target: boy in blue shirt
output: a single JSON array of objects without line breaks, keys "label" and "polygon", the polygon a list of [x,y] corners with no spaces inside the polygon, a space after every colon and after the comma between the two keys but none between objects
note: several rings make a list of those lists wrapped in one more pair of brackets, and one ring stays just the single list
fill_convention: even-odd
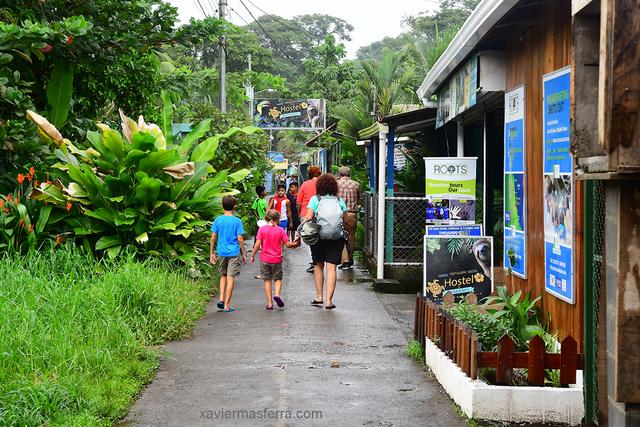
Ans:
[{"label": "boy in blue shirt", "polygon": [[[231,312],[235,310],[230,305],[234,282],[234,278],[240,274],[241,265],[246,263],[247,259],[243,237],[244,231],[242,221],[234,215],[234,211],[236,204],[236,200],[232,195],[223,196],[222,203],[224,214],[216,218],[211,226],[210,261],[214,266],[217,262],[219,256],[220,264],[220,290],[219,301],[216,306],[226,312]],[[213,249],[217,239],[217,256]]]}]

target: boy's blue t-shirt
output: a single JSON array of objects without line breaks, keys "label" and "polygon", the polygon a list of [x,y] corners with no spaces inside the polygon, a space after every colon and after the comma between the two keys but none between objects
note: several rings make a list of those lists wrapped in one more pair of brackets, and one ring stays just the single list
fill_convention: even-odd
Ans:
[{"label": "boy's blue t-shirt", "polygon": [[243,224],[241,220],[235,216],[221,215],[215,219],[211,227],[211,231],[217,235],[217,252],[219,256],[228,257],[238,256],[240,253],[240,247],[238,239],[238,236],[244,234]]}]

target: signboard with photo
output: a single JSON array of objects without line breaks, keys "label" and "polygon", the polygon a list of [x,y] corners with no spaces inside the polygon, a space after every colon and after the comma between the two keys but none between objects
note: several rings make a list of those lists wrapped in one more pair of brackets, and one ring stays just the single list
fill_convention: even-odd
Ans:
[{"label": "signboard with photo", "polygon": [[425,159],[425,192],[427,199],[426,218],[427,224],[475,224],[476,167],[477,157],[430,157]]},{"label": "signboard with photo", "polygon": [[424,236],[424,262],[423,295],[435,302],[441,303],[444,295],[450,293],[454,295],[456,302],[461,300],[469,293],[475,293],[480,300],[490,295],[493,289],[493,242],[492,237],[452,236]]},{"label": "signboard with photo", "polygon": [[476,104],[476,99],[478,72],[478,59],[477,55],[473,55],[463,66],[459,71],[446,82],[437,94],[436,128],[440,127],[458,115]]},{"label": "signboard with photo", "polygon": [[281,152],[268,152],[268,156],[274,169],[278,170],[287,169],[288,167],[288,159],[285,158],[285,153]]},{"label": "signboard with photo", "polygon": [[312,130],[324,129],[326,126],[326,120],[325,101],[322,99],[298,99],[294,100],[274,99],[255,99],[253,107],[253,124],[258,127],[268,129],[289,129]]},{"label": "signboard with photo", "polygon": [[504,256],[503,263],[505,270],[511,269],[512,274],[522,278],[527,278],[526,233],[526,179],[525,170],[526,164],[525,151],[525,87],[521,86],[505,93],[504,158],[504,243],[503,252]]},{"label": "signboard with photo", "polygon": [[543,76],[543,195],[545,254],[545,290],[570,304],[575,304],[575,292],[573,266],[573,223],[574,195],[572,174],[573,170],[573,162],[570,152],[570,89],[571,85],[570,66]]}]

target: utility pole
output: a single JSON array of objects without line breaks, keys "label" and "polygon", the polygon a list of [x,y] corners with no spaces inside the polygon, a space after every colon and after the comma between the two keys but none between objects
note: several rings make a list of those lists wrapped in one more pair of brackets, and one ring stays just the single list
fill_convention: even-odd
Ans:
[{"label": "utility pole", "polygon": [[[245,86],[246,90],[246,94],[249,100],[249,109],[248,107],[249,115],[250,120],[253,115],[254,92],[254,89],[251,82],[251,74]],[[251,54],[247,54],[248,66],[248,70],[250,74],[252,70],[252,58]]]},{"label": "utility pole", "polygon": [[[226,112],[226,53],[225,49],[226,39],[223,33],[219,40],[219,101],[220,111],[224,113]],[[226,0],[219,0],[219,19],[225,19],[225,12]]]}]

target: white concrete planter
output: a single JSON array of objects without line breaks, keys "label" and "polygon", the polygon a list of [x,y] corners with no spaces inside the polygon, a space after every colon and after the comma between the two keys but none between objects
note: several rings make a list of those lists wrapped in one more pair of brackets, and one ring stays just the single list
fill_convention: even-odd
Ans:
[{"label": "white concrete planter", "polygon": [[577,371],[577,384],[566,388],[523,386],[503,386],[489,385],[479,380],[472,380],[449,358],[432,342],[427,338],[425,342],[425,355],[426,363],[450,397],[459,405],[468,418],[496,421],[522,423],[562,423],[572,425],[579,425],[584,415],[582,376],[582,371]]}]

